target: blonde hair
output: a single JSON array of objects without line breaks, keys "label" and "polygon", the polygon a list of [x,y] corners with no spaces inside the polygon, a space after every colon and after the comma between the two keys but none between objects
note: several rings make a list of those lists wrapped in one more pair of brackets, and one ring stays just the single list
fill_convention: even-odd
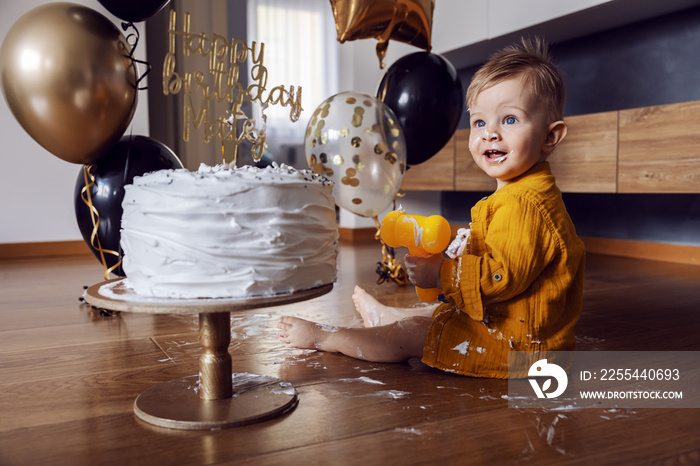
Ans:
[{"label": "blonde hair", "polygon": [[534,95],[545,107],[546,113],[552,122],[563,119],[565,99],[565,89],[561,72],[551,60],[548,48],[545,42],[538,38],[533,41],[522,38],[520,44],[511,45],[492,55],[489,59],[474,75],[466,94],[466,102],[468,108],[480,92],[491,87],[496,84],[519,76],[523,76],[523,84],[529,86]]}]

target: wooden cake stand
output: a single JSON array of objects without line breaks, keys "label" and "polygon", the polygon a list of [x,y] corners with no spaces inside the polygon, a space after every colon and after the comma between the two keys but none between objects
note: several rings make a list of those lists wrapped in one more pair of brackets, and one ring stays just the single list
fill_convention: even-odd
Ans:
[{"label": "wooden cake stand", "polygon": [[332,290],[332,284],[289,294],[266,297],[231,299],[176,299],[154,298],[138,295],[124,284],[124,279],[116,279],[95,284],[86,290],[84,299],[93,306],[115,311],[161,314],[199,314],[200,340],[203,350],[199,363],[200,374],[166,382],[150,388],[137,397],[134,404],[134,412],[139,419],[158,426],[178,429],[207,430],[226,428],[259,422],[276,417],[294,408],[297,403],[297,393],[291,384],[273,377],[243,373],[233,373],[231,356],[228,352],[231,336],[230,313],[235,312],[308,300],[325,294]]}]

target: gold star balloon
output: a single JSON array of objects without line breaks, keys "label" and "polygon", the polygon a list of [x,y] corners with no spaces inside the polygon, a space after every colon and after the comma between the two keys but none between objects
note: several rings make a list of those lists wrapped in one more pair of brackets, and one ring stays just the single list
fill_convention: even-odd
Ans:
[{"label": "gold star balloon", "polygon": [[431,34],[434,5],[435,0],[330,0],[332,6],[337,32],[337,38],[340,43],[359,39],[374,38],[378,40],[376,49],[381,68],[384,68],[383,62],[390,39],[404,42],[429,51],[431,50]]}]

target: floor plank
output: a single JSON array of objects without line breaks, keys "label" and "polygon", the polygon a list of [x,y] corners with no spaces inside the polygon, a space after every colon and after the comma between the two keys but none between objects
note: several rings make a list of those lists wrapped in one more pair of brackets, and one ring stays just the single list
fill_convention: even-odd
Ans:
[{"label": "floor plank", "polygon": [[[694,409],[581,409],[546,410],[507,408],[507,381],[464,377],[434,370],[415,360],[399,364],[369,363],[334,354],[285,348],[276,338],[275,327],[280,315],[296,315],[334,325],[360,326],[351,298],[354,285],[359,284],[385,304],[420,306],[411,287],[376,283],[375,267],[382,256],[376,243],[341,247],[339,281],[330,293],[311,301],[231,314],[231,348],[233,371],[275,376],[292,383],[299,393],[299,406],[281,417],[253,425],[217,431],[180,431],[156,427],[138,420],[133,413],[134,398],[155,384],[198,373],[199,348],[198,319],[194,316],[119,314],[107,317],[79,301],[83,286],[102,281],[102,269],[93,258],[0,261],[0,465],[55,464],[330,464],[699,464],[698,436],[700,419]],[[622,258],[588,255],[583,312],[576,329],[578,350],[673,350],[700,351],[700,267]]]}]

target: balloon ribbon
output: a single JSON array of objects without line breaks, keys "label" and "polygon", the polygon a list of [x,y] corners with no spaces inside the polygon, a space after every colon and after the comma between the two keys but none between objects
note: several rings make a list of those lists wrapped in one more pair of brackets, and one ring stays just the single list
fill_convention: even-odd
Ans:
[{"label": "balloon ribbon", "polygon": [[[110,273],[116,269],[121,265],[121,255],[116,251],[101,248],[98,231],[100,220],[98,211],[92,202],[92,198],[90,189],[95,183],[95,178],[92,172],[94,165],[84,165],[83,170],[85,184],[81,191],[81,198],[88,208],[90,212],[93,228],[90,239],[90,246],[100,254],[100,259],[104,268],[104,276],[105,280],[110,279]],[[105,254],[113,255],[119,258],[118,262],[113,267],[108,267],[105,257]]]},{"label": "balloon ribbon", "polygon": [[389,40],[405,21],[408,14],[408,10],[406,5],[402,3],[399,3],[394,6],[394,14],[393,14],[389,24],[384,31],[377,37],[378,41],[376,48],[376,53],[379,60],[379,68],[385,70],[386,66],[383,61],[386,55]]},{"label": "balloon ribbon", "polygon": [[136,63],[146,65],[146,71],[140,76],[136,78],[135,87],[138,90],[145,90],[149,88],[146,86],[139,87],[139,85],[144,78],[148,75],[152,68],[149,62],[137,59],[134,56],[135,52],[140,36],[139,32],[133,22],[122,22],[121,25],[125,33],[128,29],[132,29],[135,31],[130,33],[126,36],[126,41],[131,47],[128,57],[134,63],[134,70],[137,71]]},{"label": "balloon ribbon", "polygon": [[376,284],[381,284],[387,281],[392,281],[401,286],[408,284],[409,280],[408,279],[407,273],[403,265],[396,261],[395,257],[394,248],[387,246],[381,238],[380,233],[381,225],[376,216],[373,218],[377,227],[377,231],[374,238],[378,240],[382,246],[382,261],[378,262],[376,272],[379,276]]}]

